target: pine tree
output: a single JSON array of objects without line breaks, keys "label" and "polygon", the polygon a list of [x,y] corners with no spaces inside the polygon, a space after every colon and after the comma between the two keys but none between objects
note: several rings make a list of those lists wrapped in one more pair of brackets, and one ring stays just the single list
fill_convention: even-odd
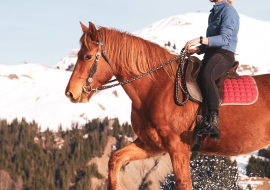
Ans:
[{"label": "pine tree", "polygon": [[119,130],[120,127],[118,118],[116,119],[115,119],[112,125],[113,129],[113,135],[114,137],[118,137],[118,136],[120,129]]},{"label": "pine tree", "polygon": [[250,183],[249,185],[248,183],[247,190],[252,190]]},{"label": "pine tree", "polygon": [[[61,126],[59,126],[59,131],[55,134],[48,129],[44,132],[41,133],[36,122],[27,123],[23,118],[19,123],[16,119],[9,124],[8,124],[6,120],[0,120],[0,143],[1,147],[0,152],[0,168],[9,172],[11,178],[15,183],[20,175],[23,181],[24,189],[57,190],[69,188],[70,183],[80,184],[83,189],[90,187],[89,178],[94,177],[101,179],[104,177],[98,172],[98,169],[96,165],[90,167],[91,171],[88,175],[85,170],[86,175],[79,178],[75,175],[74,171],[80,172],[85,165],[93,157],[102,155],[108,140],[108,130],[107,130],[109,123],[108,119],[102,122],[98,119],[94,119],[84,126],[80,126],[76,123],[72,123],[71,130],[62,131]],[[126,131],[130,130],[131,126],[126,124],[125,127],[120,127],[118,119],[115,119],[114,124],[115,129],[114,134],[118,139],[120,133],[125,136]],[[64,144],[60,150],[57,146],[53,146],[54,140],[57,136],[64,139]],[[40,140],[37,144],[34,140],[35,136]],[[84,139],[83,136],[88,133],[88,138]],[[43,143],[42,137],[45,137],[44,144]]]},{"label": "pine tree", "polygon": [[[190,163],[192,183],[193,189],[215,189],[220,190],[227,189],[238,190],[239,188],[237,185],[238,174],[237,165],[236,161],[232,162],[229,158],[224,157],[210,156],[200,154],[197,152],[193,152],[191,155],[191,159]],[[176,190],[174,183],[174,177],[173,173],[167,177],[164,182],[160,184],[162,189],[167,190]]]}]

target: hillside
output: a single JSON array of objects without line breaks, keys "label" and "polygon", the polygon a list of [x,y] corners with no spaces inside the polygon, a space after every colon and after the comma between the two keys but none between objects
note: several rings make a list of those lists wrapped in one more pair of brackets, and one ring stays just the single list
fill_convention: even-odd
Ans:
[{"label": "hillside", "polygon": [[[209,13],[201,13],[190,13],[179,15],[169,17],[156,22],[141,30],[132,33],[132,34],[156,43],[172,52],[176,54],[179,53],[186,43],[188,41],[201,36],[205,36],[206,32],[208,17]],[[246,74],[250,75],[259,74],[264,74],[270,72],[270,58],[262,55],[267,55],[269,50],[268,45],[270,42],[270,38],[268,38],[268,32],[270,29],[270,22],[257,20],[240,14],[240,20],[239,41],[236,52],[236,58],[240,63],[240,67],[238,71],[241,74]],[[76,59],[75,56],[79,50],[73,49],[70,54],[55,65],[54,68],[59,68],[66,71],[68,68],[72,68]],[[197,56],[202,59],[203,56]]]},{"label": "hillside", "polygon": [[[133,33],[135,35],[156,43],[164,47],[166,43],[166,48],[175,53],[179,53],[186,43],[187,41],[191,40],[200,36],[205,36],[208,22],[208,13],[186,13],[188,14],[179,15],[160,20],[141,30]],[[270,29],[270,22],[262,21],[251,18],[240,14],[240,19],[239,42],[236,51],[236,59],[240,62],[241,68],[237,71],[241,74],[262,74],[266,73],[270,71],[270,57],[260,55],[267,55],[269,50],[266,45],[270,43],[270,39],[267,36]],[[172,48],[175,43],[176,49]],[[170,42],[171,46],[168,46],[168,42]],[[202,55],[198,57],[202,58]]]},{"label": "hillside", "polygon": [[43,131],[48,128],[56,131],[61,123],[63,130],[70,126],[72,122],[77,122],[84,125],[89,120],[96,118],[103,118],[107,116],[111,118],[118,117],[121,123],[130,122],[131,103],[128,97],[120,87],[100,92],[92,97],[91,102],[84,104],[72,104],[64,94],[66,86],[72,73],[61,70],[47,67],[42,65],[34,64],[24,64],[11,66],[0,65],[0,89],[1,87],[0,98],[5,101],[0,101],[0,118],[4,118],[10,121],[15,118],[20,118],[25,117],[28,122],[34,120],[39,123]]},{"label": "hillside", "polygon": [[[129,163],[125,166],[121,168],[119,174],[120,185],[122,189],[134,190],[138,190],[141,185],[141,187],[148,182],[151,181],[150,189],[154,190],[159,189],[159,182],[163,182],[166,176],[171,173],[172,169],[170,158],[168,154],[163,156],[151,158],[144,160],[134,161]],[[88,165],[95,163],[98,165],[98,170],[103,176],[107,176],[108,170],[108,162],[112,151],[112,147],[116,144],[116,140],[113,136],[108,138],[108,143],[104,151],[104,155],[101,158],[97,157],[91,160]],[[90,190],[95,190],[96,187],[101,186],[106,186],[107,178],[103,180],[100,180],[96,178],[92,178],[91,181],[92,186]],[[146,180],[144,182],[143,180],[146,176]],[[149,175],[146,174],[149,172]]]},{"label": "hillside", "polygon": [[80,49],[73,49],[69,54],[69,55],[65,57],[54,66],[52,67],[55,68],[62,70],[69,71],[73,71],[77,61],[77,54],[79,50]]}]

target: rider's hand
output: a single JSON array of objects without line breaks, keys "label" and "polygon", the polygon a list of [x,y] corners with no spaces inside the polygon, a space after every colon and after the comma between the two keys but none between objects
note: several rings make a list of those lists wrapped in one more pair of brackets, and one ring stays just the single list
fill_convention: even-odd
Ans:
[{"label": "rider's hand", "polygon": [[189,57],[195,53],[199,53],[200,51],[199,47],[197,46],[198,47],[193,47],[189,49],[188,48],[188,52],[187,57]]},{"label": "rider's hand", "polygon": [[196,38],[192,40],[187,42],[185,46],[185,49],[186,51],[190,49],[191,46],[195,46],[200,42],[200,38]]}]

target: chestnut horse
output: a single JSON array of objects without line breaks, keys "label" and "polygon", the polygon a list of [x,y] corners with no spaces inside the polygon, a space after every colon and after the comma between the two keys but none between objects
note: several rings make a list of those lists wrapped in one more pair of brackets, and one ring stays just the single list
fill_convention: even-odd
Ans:
[{"label": "chestnut horse", "polygon": [[[128,84],[122,86],[125,91],[132,101],[132,105],[131,120],[133,129],[139,138],[127,146],[113,153],[108,164],[109,169],[108,186],[109,190],[120,190],[118,176],[120,167],[123,163],[146,158],[162,155],[169,153],[172,163],[175,176],[175,184],[178,190],[188,190],[192,189],[189,163],[196,117],[198,109],[198,104],[190,101],[184,106],[180,107],[175,104],[174,99],[174,83],[175,75],[179,61],[174,61],[173,63],[147,77],[142,78]],[[78,59],[74,70],[65,91],[66,96],[74,103],[85,103],[90,99],[94,92],[88,94],[84,92],[83,87],[89,75],[92,66],[96,58],[95,56],[99,49],[99,45],[92,42],[99,42],[103,38],[104,49],[115,71],[115,76],[118,81],[123,81],[139,75],[148,71],[176,57],[164,48],[156,44],[130,34],[112,29],[101,27],[97,30],[95,26],[90,22],[88,28],[81,23],[83,34],[80,40],[81,48],[78,54]],[[234,156],[252,152],[266,146],[270,143],[270,100],[269,96],[270,92],[270,75],[253,76],[257,83],[260,94],[256,103],[249,106],[220,106],[220,120],[221,140],[217,142],[213,142],[207,137],[204,142],[200,152],[206,154],[225,156]],[[103,55],[99,59],[97,70],[93,78],[92,87],[97,88],[107,83],[114,75],[113,71]],[[181,92],[180,93],[180,100],[183,99]]]}]

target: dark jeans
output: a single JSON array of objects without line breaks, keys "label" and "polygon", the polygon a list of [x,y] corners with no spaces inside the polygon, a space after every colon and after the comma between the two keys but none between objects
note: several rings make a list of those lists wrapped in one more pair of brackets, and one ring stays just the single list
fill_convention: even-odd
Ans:
[{"label": "dark jeans", "polygon": [[200,73],[198,82],[200,82],[202,87],[202,93],[204,98],[206,98],[208,106],[209,112],[214,110],[218,112],[219,106],[219,96],[217,88],[215,82],[218,79],[227,71],[232,67],[235,62],[235,60],[234,53],[227,50],[222,49],[218,48],[208,48],[204,56],[203,63]]}]

